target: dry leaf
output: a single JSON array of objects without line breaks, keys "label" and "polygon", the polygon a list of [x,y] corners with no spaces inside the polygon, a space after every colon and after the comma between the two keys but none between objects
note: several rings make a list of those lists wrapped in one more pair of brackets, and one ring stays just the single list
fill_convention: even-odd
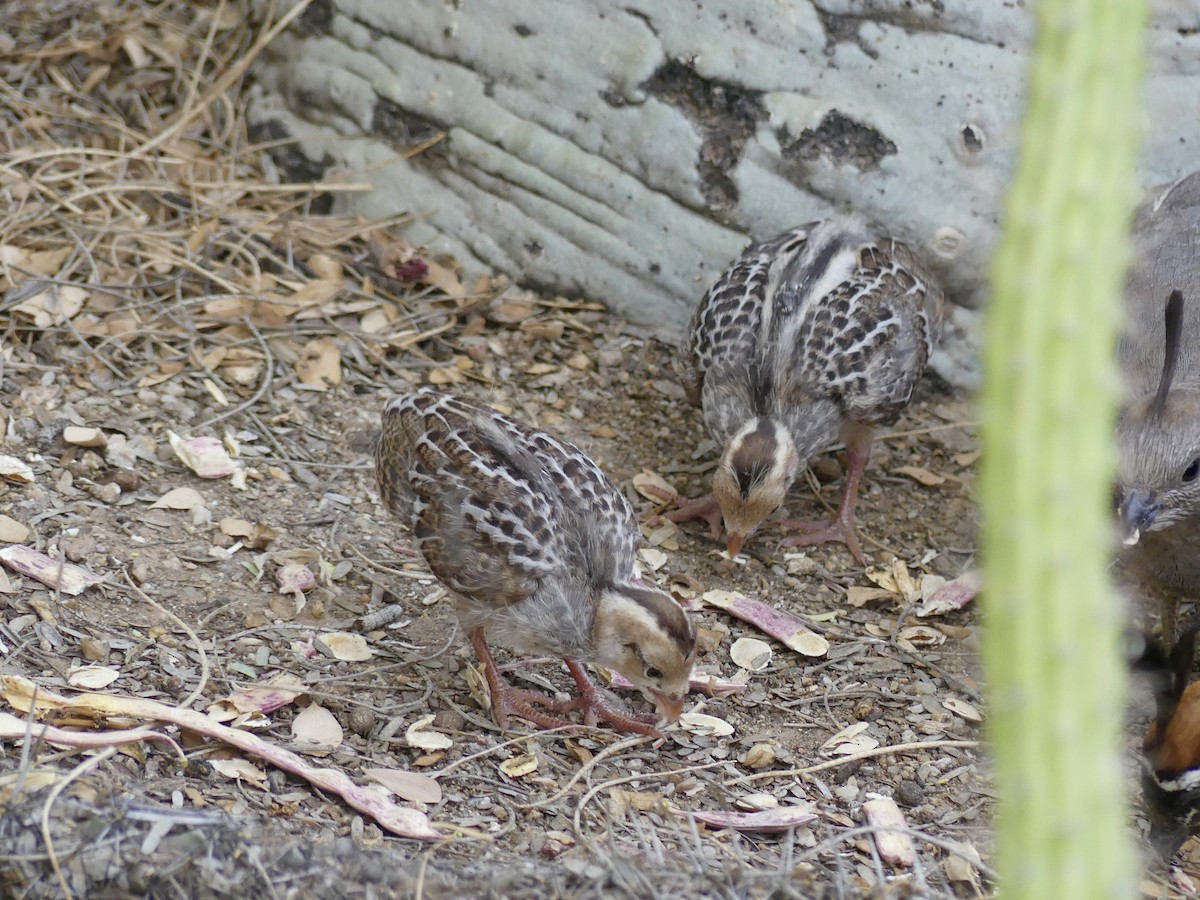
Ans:
[{"label": "dry leaf", "polygon": [[640,812],[659,811],[667,804],[662,794],[646,791],[631,791],[618,788],[613,788],[609,794],[610,802],[617,817],[623,817],[628,810],[634,810]]},{"label": "dry leaf", "polygon": [[341,351],[332,337],[321,337],[309,341],[300,351],[300,355],[295,364],[296,377],[304,384],[324,390],[342,383],[341,360]]},{"label": "dry leaf", "polygon": [[172,431],[168,431],[168,441],[176,456],[199,477],[209,479],[229,476],[239,471],[241,465],[230,457],[222,442],[214,436],[204,436],[186,439],[180,437]]},{"label": "dry leaf", "polygon": [[300,712],[292,722],[292,732],[294,740],[298,743],[332,749],[341,745],[344,736],[343,729],[330,711],[316,703],[311,703],[308,707]]},{"label": "dry leaf", "polygon": [[15,457],[0,454],[0,477],[11,482],[21,484],[31,484],[35,479],[35,474],[29,466]]},{"label": "dry leaf", "polygon": [[[948,852],[943,865],[948,881],[970,884],[976,896],[982,896],[982,890],[977,866],[982,865],[982,860],[978,851],[970,842],[946,841],[945,848]],[[1156,891],[1149,896],[1158,896]]]},{"label": "dry leaf", "polygon": [[875,828],[872,834],[877,850],[884,861],[897,866],[912,867],[916,860],[915,847],[909,833],[909,828],[896,802],[890,797],[874,796],[863,804],[863,808],[867,822]]},{"label": "dry leaf", "polygon": [[13,543],[21,542],[27,539],[30,534],[29,528],[16,520],[6,515],[0,514],[0,542]]},{"label": "dry leaf", "polygon": [[155,509],[190,510],[205,506],[204,498],[197,490],[187,487],[180,487],[169,491],[152,504],[150,508]]},{"label": "dry leaf", "polygon": [[852,756],[879,747],[879,741],[865,733],[869,727],[869,722],[856,722],[836,734],[824,743],[821,748],[823,753],[830,756]]},{"label": "dry leaf", "polygon": [[248,782],[266,791],[267,785],[265,772],[246,759],[236,757],[223,759],[210,759],[209,763],[214,770],[227,778]]},{"label": "dry leaf", "polygon": [[718,717],[706,714],[689,712],[681,715],[679,721],[680,726],[689,732],[697,735],[719,737],[731,736],[735,730],[733,725],[725,720]]},{"label": "dry leaf", "polygon": [[104,666],[90,666],[73,667],[69,672],[67,682],[70,686],[80,688],[92,690],[101,690],[120,677],[120,670]]},{"label": "dry leaf", "polygon": [[88,291],[77,285],[67,284],[57,286],[51,285],[24,300],[12,309],[16,312],[32,318],[36,327],[44,329],[59,326],[78,315],[89,295]]},{"label": "dry leaf", "polygon": [[896,594],[886,589],[877,587],[873,588],[858,586],[852,586],[847,589],[846,599],[850,606],[860,608],[869,602],[877,599],[892,598]]},{"label": "dry leaf", "polygon": [[671,496],[678,496],[674,486],[658,473],[648,470],[644,470],[633,476],[632,481],[635,489],[644,497],[655,502],[660,503],[667,499],[663,494]]},{"label": "dry leaf", "polygon": [[714,827],[756,832],[784,832],[815,821],[818,817],[812,804],[804,804],[754,812],[698,811],[671,810],[678,815],[688,816]]},{"label": "dry leaf", "polygon": [[411,747],[427,751],[448,750],[454,744],[448,736],[434,731],[424,729],[435,720],[435,715],[428,715],[419,719],[407,728],[405,736],[407,744]]},{"label": "dry leaf", "polygon": [[912,651],[918,648],[927,648],[941,645],[946,641],[946,635],[940,631],[931,627],[923,625],[903,627],[897,635],[897,643],[905,649]]},{"label": "dry leaf", "polygon": [[317,586],[316,576],[305,564],[294,562],[289,562],[275,570],[275,578],[282,594],[296,594],[302,596],[304,592],[311,590]]},{"label": "dry leaf", "polygon": [[218,524],[219,529],[225,534],[232,537],[248,537],[254,532],[254,525],[248,521],[243,519],[227,517],[220,520]]},{"label": "dry leaf", "polygon": [[667,554],[653,547],[644,547],[639,549],[638,554],[639,558],[647,567],[650,571],[655,572],[662,568],[668,560]]},{"label": "dry leaf", "polygon": [[432,777],[404,770],[381,768],[364,769],[364,774],[371,778],[402,799],[412,803],[435,804],[442,800],[442,791],[438,782]]},{"label": "dry leaf", "polygon": [[766,668],[770,663],[772,655],[772,650],[769,644],[758,639],[743,637],[734,642],[730,649],[730,655],[735,664],[750,671],[760,671]]},{"label": "dry leaf", "polygon": [[828,652],[828,641],[821,635],[814,632],[795,616],[756,600],[723,590],[710,590],[701,595],[704,602],[723,610],[748,623],[803,655],[813,657],[821,656]]},{"label": "dry leaf", "polygon": [[0,549],[0,561],[11,570],[30,577],[46,586],[60,591],[70,596],[77,596],[89,587],[102,582],[103,577],[75,564],[53,559],[47,555],[24,545],[11,545]]},{"label": "dry leaf", "polygon": [[320,635],[314,639],[314,644],[321,650],[336,659],[343,661],[365,661],[372,658],[373,652],[364,637],[358,634],[342,632],[333,632]]},{"label": "dry leaf", "polygon": [[925,486],[937,486],[943,484],[948,480],[945,477],[929,471],[923,468],[914,466],[904,466],[893,469],[893,474],[906,476]]},{"label": "dry leaf", "polygon": [[531,774],[538,769],[538,760],[535,754],[523,754],[503,761],[499,766],[500,771],[511,778],[520,778]]},{"label": "dry leaf", "polygon": [[971,704],[958,698],[949,698],[944,700],[942,705],[948,710],[958,716],[968,721],[976,723],[983,721],[983,714],[975,707]]},{"label": "dry leaf", "polygon": [[968,603],[979,593],[983,586],[983,578],[981,570],[971,570],[943,585],[930,596],[927,601],[917,607],[916,612],[918,616],[930,616],[960,609]]}]

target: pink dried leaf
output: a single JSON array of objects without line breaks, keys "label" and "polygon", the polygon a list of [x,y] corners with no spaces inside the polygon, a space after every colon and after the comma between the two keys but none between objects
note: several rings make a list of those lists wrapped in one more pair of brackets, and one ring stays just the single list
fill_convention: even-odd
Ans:
[{"label": "pink dried leaf", "polygon": [[103,577],[75,564],[54,559],[25,545],[11,545],[0,550],[0,562],[13,571],[31,578],[52,589],[56,589],[69,596],[77,596],[92,585],[103,582]]},{"label": "pink dried leaf", "polygon": [[[697,691],[711,697],[715,697],[746,690],[747,686],[745,682],[721,678],[717,676],[698,672],[694,672],[689,679],[689,690]],[[611,685],[622,689],[633,690],[639,689],[633,683],[616,672],[612,672],[610,680]]]},{"label": "pink dried leaf", "polygon": [[695,811],[673,810],[677,815],[692,817],[713,827],[722,828],[730,828],[740,831],[771,832],[779,832],[809,824],[818,818],[811,804],[806,804],[749,812],[719,811]]},{"label": "pink dried leaf", "polygon": [[823,656],[829,649],[828,641],[821,635],[813,631],[797,617],[762,602],[729,591],[713,590],[703,593],[702,598],[705,603],[723,610],[748,623],[802,655],[813,657]]},{"label": "pink dried leaf", "polygon": [[219,478],[232,475],[241,469],[240,464],[231,458],[220,440],[212,436],[204,436],[184,439],[169,430],[168,442],[179,459],[201,478]]},{"label": "pink dried leaf", "polygon": [[276,746],[250,733],[218,724],[202,713],[170,706],[149,699],[103,694],[84,694],[71,698],[52,693],[19,676],[0,675],[0,695],[16,709],[26,713],[34,704],[34,696],[39,711],[54,709],[84,714],[101,720],[122,716],[166,722],[200,735],[224,742],[308,781],[322,790],[339,795],[353,808],[372,818],[383,828],[397,835],[426,840],[440,840],[442,836],[423,812],[400,806],[393,802],[382,788],[360,787],[341,771],[312,766],[299,755]]},{"label": "pink dried leaf", "polygon": [[952,611],[960,609],[973,600],[983,587],[983,576],[981,570],[970,570],[940,587],[928,600],[917,607],[916,614],[923,617]]},{"label": "pink dried leaf", "polygon": [[915,846],[910,835],[910,830],[896,802],[891,797],[875,796],[862,805],[868,823],[874,827],[873,838],[881,858],[892,865],[908,867],[913,866],[916,860]]}]

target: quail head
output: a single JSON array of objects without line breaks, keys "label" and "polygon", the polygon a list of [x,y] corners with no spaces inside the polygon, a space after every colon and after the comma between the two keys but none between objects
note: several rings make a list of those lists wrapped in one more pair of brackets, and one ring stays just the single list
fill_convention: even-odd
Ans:
[{"label": "quail head", "polygon": [[1134,222],[1135,260],[1125,289],[1125,322],[1116,353],[1127,393],[1116,427],[1118,465],[1116,490],[1122,534],[1126,548],[1120,560],[1142,593],[1156,596],[1162,603],[1162,635],[1171,642],[1180,600],[1200,596],[1200,308],[1200,172],[1173,185],[1141,207]]},{"label": "quail head", "polygon": [[[456,596],[458,615],[481,662],[491,691],[493,717],[504,728],[511,713],[549,728],[568,723],[546,712],[581,708],[589,725],[599,719],[620,730],[655,733],[653,725],[610,704],[598,692],[583,666],[590,662],[613,669],[635,684],[656,707],[661,721],[675,721],[681,712],[695,655],[696,633],[689,615],[670,595],[641,582],[636,569],[637,524],[627,499],[590,458],[575,446],[485,407],[426,389],[394,397],[385,408],[376,457],[377,480],[383,505],[411,527],[412,536],[435,576]],[[579,687],[580,698],[567,704],[507,685],[492,656],[487,640],[527,654],[561,656]]]},{"label": "quail head", "polygon": [[1151,843],[1162,857],[1169,860],[1190,834],[1200,833],[1200,737],[1200,682],[1190,682],[1189,675],[1193,664],[1198,623],[1193,623],[1186,629],[1169,653],[1163,651],[1160,645],[1146,636],[1142,654],[1134,665],[1152,678],[1157,711],[1143,741],[1143,796],[1149,819]]},{"label": "quail head", "polygon": [[880,227],[848,216],[810,223],[748,247],[706,293],[695,310],[680,358],[680,374],[689,398],[701,406],[706,425],[723,450],[708,497],[689,502],[669,497],[681,507],[667,516],[675,521],[700,517],[707,518],[716,537],[723,521],[730,555],[736,555],[750,535],[781,505],[790,486],[814,454],[842,439],[849,455],[843,498],[834,519],[824,523],[784,522],[801,531],[784,539],[783,546],[843,541],[860,564],[864,558],[853,525],[858,482],[869,458],[873,426],[892,424],[908,403],[940,333],[943,292],[910,247],[891,237]]}]

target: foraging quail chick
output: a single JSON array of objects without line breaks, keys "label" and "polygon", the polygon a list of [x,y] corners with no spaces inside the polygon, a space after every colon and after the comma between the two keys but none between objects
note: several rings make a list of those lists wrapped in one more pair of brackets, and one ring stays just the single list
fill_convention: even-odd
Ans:
[{"label": "foraging quail chick", "polygon": [[[534,703],[560,712],[581,707],[588,723],[600,719],[621,730],[656,733],[652,725],[604,702],[582,664],[596,663],[615,670],[639,687],[665,721],[676,721],[681,712],[695,655],[696,633],[688,613],[668,594],[640,582],[636,572],[637,523],[627,499],[579,448],[493,410],[426,389],[393,398],[385,408],[376,457],[377,480],[383,504],[408,525],[433,574],[456,595],[459,616],[482,663],[490,687],[494,719],[504,728],[510,712],[549,728],[567,723],[534,707]],[[534,692],[514,689],[502,678],[484,636],[523,653],[563,657],[580,690],[580,699],[564,705]]]},{"label": "foraging quail chick", "polygon": [[1200,726],[1200,682],[1190,682],[1189,675],[1193,664],[1198,623],[1191,623],[1168,654],[1147,636],[1143,651],[1135,666],[1153,678],[1156,704],[1156,715],[1145,736],[1143,747],[1143,795],[1149,818],[1151,843],[1163,858],[1170,859],[1190,834],[1200,832]]},{"label": "foraging quail chick", "polygon": [[1171,642],[1180,600],[1200,596],[1200,311],[1200,173],[1195,173],[1163,190],[1140,208],[1134,220],[1135,259],[1125,290],[1125,325],[1118,343],[1117,358],[1125,380],[1126,396],[1116,429],[1118,454],[1117,499],[1126,550],[1121,561],[1142,592],[1158,595],[1163,604],[1162,636]]},{"label": "foraging quail chick", "polygon": [[730,555],[736,555],[752,532],[783,502],[787,490],[811,457],[840,438],[845,442],[849,458],[842,503],[829,523],[784,523],[803,530],[784,539],[783,546],[843,541],[860,564],[864,558],[853,527],[858,481],[869,458],[873,426],[892,424],[908,403],[939,335],[944,293],[909,247],[889,236],[881,227],[848,216],[810,223],[747,248],[699,301],[679,363],[688,398],[702,407],[705,424],[724,450],[713,480],[712,496],[682,504],[668,519],[707,518],[717,535],[723,518]]}]

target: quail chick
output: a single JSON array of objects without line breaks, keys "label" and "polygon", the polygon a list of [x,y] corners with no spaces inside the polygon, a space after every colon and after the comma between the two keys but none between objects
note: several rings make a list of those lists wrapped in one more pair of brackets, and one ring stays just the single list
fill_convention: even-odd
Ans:
[{"label": "quail chick", "polygon": [[680,374],[690,400],[701,406],[706,425],[723,450],[713,478],[711,496],[680,504],[669,519],[707,518],[716,537],[723,520],[730,556],[736,555],[752,532],[782,503],[791,484],[813,455],[841,438],[849,457],[842,501],[833,520],[823,523],[784,522],[801,531],[784,539],[783,546],[842,541],[861,565],[864,559],[853,525],[858,482],[869,458],[873,426],[892,424],[908,403],[940,333],[943,292],[910,248],[891,237],[880,227],[848,216],[810,223],[748,247],[702,298],[693,316],[680,360]]},{"label": "quail chick", "polygon": [[[535,706],[562,711],[581,707],[589,724],[599,719],[620,730],[655,734],[653,725],[605,702],[583,666],[590,662],[613,669],[635,684],[656,707],[661,720],[676,721],[681,712],[695,655],[696,633],[688,613],[668,594],[640,582],[634,556],[639,535],[633,510],[621,492],[579,448],[490,409],[426,389],[395,397],[385,407],[376,457],[377,480],[383,505],[410,526],[417,545],[435,575],[456,597],[458,615],[481,662],[490,688],[494,720],[503,728],[510,713],[549,728],[567,723]],[[581,696],[565,706],[535,692],[515,689],[504,680],[488,647],[489,639],[522,653],[563,657]]]},{"label": "quail chick", "polygon": [[1145,736],[1143,747],[1143,795],[1151,827],[1151,843],[1164,859],[1170,859],[1190,834],[1200,833],[1200,733],[1200,682],[1188,682],[1195,651],[1197,623],[1193,623],[1183,633],[1169,654],[1150,638],[1145,639],[1144,650],[1134,667],[1147,673],[1153,681],[1156,704],[1156,715]]},{"label": "quail chick", "polygon": [[1167,188],[1140,208],[1134,220],[1135,259],[1125,290],[1125,324],[1116,353],[1127,391],[1115,433],[1118,451],[1117,500],[1125,550],[1120,561],[1143,593],[1157,596],[1162,604],[1162,636],[1168,642],[1172,641],[1180,600],[1200,596],[1200,319],[1200,176],[1198,172]]}]

